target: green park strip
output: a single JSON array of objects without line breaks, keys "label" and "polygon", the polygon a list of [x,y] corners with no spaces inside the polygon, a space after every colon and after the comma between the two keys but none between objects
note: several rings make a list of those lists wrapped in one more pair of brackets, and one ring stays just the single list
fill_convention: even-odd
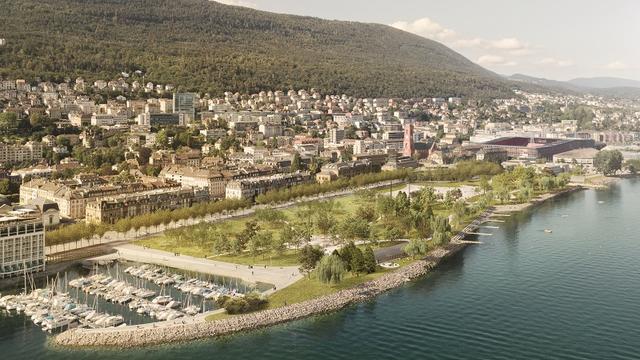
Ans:
[{"label": "green park strip", "polygon": [[[273,309],[297,303],[332,294],[342,290],[352,288],[363,283],[374,280],[391,271],[396,270],[391,270],[378,267],[375,273],[355,275],[350,273],[345,276],[342,281],[336,284],[330,283],[325,283],[319,280],[317,274],[313,272],[291,285],[272,294],[268,298],[268,309]],[[213,321],[225,319],[236,316],[223,312],[210,315],[205,319],[208,321]],[[414,262],[414,259],[408,257],[395,260],[396,263],[403,267]]]}]

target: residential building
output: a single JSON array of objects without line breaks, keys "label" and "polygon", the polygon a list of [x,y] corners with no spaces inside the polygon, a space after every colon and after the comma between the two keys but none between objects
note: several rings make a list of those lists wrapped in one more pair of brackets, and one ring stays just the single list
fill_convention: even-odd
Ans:
[{"label": "residential building", "polygon": [[295,172],[297,173],[281,174],[230,181],[226,186],[226,198],[235,199],[252,199],[271,190],[289,187],[310,182],[312,179],[310,172]]},{"label": "residential building", "polygon": [[30,141],[23,145],[19,144],[10,144],[0,143],[0,163],[5,164],[38,161],[43,158],[43,148],[42,143]]},{"label": "residential building", "polygon": [[171,165],[162,169],[159,175],[159,177],[177,182],[183,185],[207,190],[211,198],[225,198],[225,192],[226,180],[223,174],[218,171],[188,166],[178,165]]},{"label": "residential building", "polygon": [[108,196],[99,198],[87,204],[86,209],[86,220],[89,222],[114,224],[120,219],[143,215],[162,210],[173,210],[188,207],[199,201],[206,199],[207,195],[202,189],[196,189],[189,187],[175,187],[168,189],[157,189],[146,191]]},{"label": "residential building", "polygon": [[31,206],[24,206],[2,205],[0,208],[0,278],[4,278],[23,275],[27,273],[33,273],[45,270],[46,257],[44,248],[45,246],[45,227],[40,213],[37,207]]},{"label": "residential building", "polygon": [[323,183],[333,181],[341,177],[350,177],[364,173],[371,172],[372,168],[370,160],[362,160],[360,161],[356,161],[332,163],[322,166],[321,170],[316,176],[316,181],[319,183]]},{"label": "residential building", "polygon": [[59,215],[65,218],[77,219],[81,219],[85,217],[87,204],[98,198],[118,194],[131,193],[156,189],[170,189],[179,186],[177,183],[159,181],[146,183],[138,182],[119,185],[109,184],[102,179],[97,177],[93,178],[78,176],[70,181],[57,181],[40,178],[34,179],[21,185],[20,190],[20,204],[28,204],[38,199],[45,199],[57,203],[61,214]]}]

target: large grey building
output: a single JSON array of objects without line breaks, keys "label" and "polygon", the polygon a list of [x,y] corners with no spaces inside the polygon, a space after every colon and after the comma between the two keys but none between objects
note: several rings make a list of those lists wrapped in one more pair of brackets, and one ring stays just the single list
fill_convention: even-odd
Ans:
[{"label": "large grey building", "polygon": [[189,117],[191,121],[195,120],[195,115],[196,93],[173,93],[173,112],[179,114],[185,114]]}]

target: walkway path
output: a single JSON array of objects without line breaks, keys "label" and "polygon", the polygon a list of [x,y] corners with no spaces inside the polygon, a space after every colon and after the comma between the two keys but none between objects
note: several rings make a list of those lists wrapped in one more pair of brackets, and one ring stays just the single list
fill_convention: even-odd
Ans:
[{"label": "walkway path", "polygon": [[[238,278],[251,283],[261,282],[274,285],[278,289],[285,288],[303,277],[298,268],[294,266],[284,267],[255,267],[252,269],[245,265],[240,265],[184,255],[175,256],[171,253],[159,250],[145,248],[131,244],[127,244],[114,247],[117,253],[94,258],[90,260],[107,260],[120,259],[138,262],[148,263],[208,274]],[[271,293],[273,289],[266,292],[267,294]]]}]

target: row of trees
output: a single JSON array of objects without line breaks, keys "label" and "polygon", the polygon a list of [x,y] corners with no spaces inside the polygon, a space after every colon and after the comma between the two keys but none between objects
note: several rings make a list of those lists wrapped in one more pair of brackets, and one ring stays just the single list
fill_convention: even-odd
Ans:
[{"label": "row of trees", "polygon": [[375,183],[392,180],[405,179],[410,176],[411,171],[404,169],[392,171],[363,174],[348,178],[342,178],[335,181],[319,184],[315,183],[299,185],[288,188],[279,189],[270,191],[264,194],[258,195],[255,200],[257,204],[268,204],[284,202],[297,198],[307,196],[311,196],[323,193],[338,191],[352,187],[359,187]]},{"label": "row of trees", "polygon": [[132,229],[136,231],[144,227],[156,227],[178,221],[201,217],[210,214],[223,213],[237,210],[249,207],[250,203],[245,200],[238,200],[226,199],[220,201],[201,203],[194,205],[191,207],[172,210],[164,210],[120,220],[114,224],[104,224],[78,223],[63,227],[47,232],[46,239],[48,245],[54,245],[77,241],[85,238],[89,238],[95,235],[102,236],[108,231],[112,230],[120,232],[126,232]]},{"label": "row of trees", "polygon": [[470,180],[479,176],[493,176],[503,172],[503,168],[497,163],[485,161],[461,161],[456,163],[456,166],[451,168],[437,168],[432,170],[417,172],[417,179],[424,181],[459,181]]}]

